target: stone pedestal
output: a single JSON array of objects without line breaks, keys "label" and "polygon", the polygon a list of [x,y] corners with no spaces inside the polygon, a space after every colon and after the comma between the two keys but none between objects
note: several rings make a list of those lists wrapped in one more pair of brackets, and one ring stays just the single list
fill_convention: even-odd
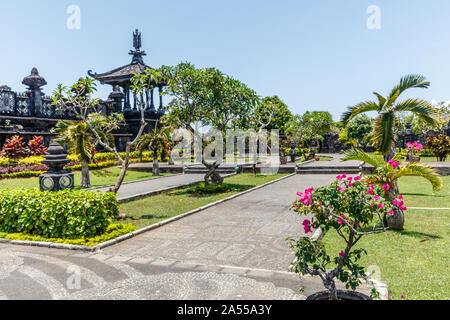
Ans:
[{"label": "stone pedestal", "polygon": [[46,165],[51,169],[39,176],[39,183],[41,191],[56,191],[66,189],[73,189],[74,185],[74,175],[69,171],[63,170],[63,167],[71,161],[67,158],[67,154],[61,146],[54,140],[52,140],[48,149],[47,150],[48,154],[44,157],[47,158],[41,162]]}]

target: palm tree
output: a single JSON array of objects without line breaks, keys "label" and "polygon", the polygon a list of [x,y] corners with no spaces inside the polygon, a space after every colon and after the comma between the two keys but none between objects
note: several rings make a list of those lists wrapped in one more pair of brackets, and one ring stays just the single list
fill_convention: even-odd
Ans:
[{"label": "palm tree", "polygon": [[81,165],[82,169],[81,173],[81,187],[89,187],[90,185],[89,163],[92,161],[96,145],[93,141],[93,135],[89,127],[86,123],[82,122],[69,121],[65,120],[59,120],[52,131],[58,133],[57,142],[62,145],[67,144],[71,152],[80,155]]},{"label": "palm tree", "polygon": [[411,112],[415,115],[422,121],[428,125],[433,126],[437,124],[436,111],[429,102],[418,99],[409,99],[399,102],[396,101],[402,93],[408,89],[413,88],[427,88],[431,85],[424,76],[411,74],[401,78],[400,83],[394,87],[388,96],[384,97],[375,91],[374,94],[377,98],[378,102],[372,101],[365,101],[349,108],[342,116],[341,121],[346,124],[357,115],[363,113],[373,111],[378,112],[372,134],[372,140],[376,148],[383,153],[385,161],[388,161],[396,155],[394,126],[398,118],[398,112]]},{"label": "palm tree", "polygon": [[139,152],[140,159],[142,156],[142,152],[147,148],[153,152],[153,167],[152,171],[153,175],[157,176],[160,174],[159,169],[158,156],[165,154],[165,152],[168,147],[168,142],[170,139],[170,134],[171,130],[167,127],[159,127],[157,122],[152,132],[142,135],[139,139],[137,145],[137,149]]},{"label": "palm tree", "polygon": [[[400,178],[406,176],[419,176],[428,180],[431,184],[434,191],[436,191],[443,187],[443,180],[436,170],[425,164],[414,162],[409,162],[405,165],[401,167],[401,161],[399,156],[395,156],[393,159],[393,164],[384,162],[382,159],[368,154],[358,149],[351,149],[344,154],[343,161],[353,160],[362,161],[371,165],[375,168],[375,172],[366,179],[370,183],[377,184],[381,186],[389,185],[389,189],[385,191],[385,198],[390,201],[392,201],[399,195],[397,181]],[[389,228],[396,230],[402,230],[404,223],[404,214],[402,210],[398,208],[394,209],[394,216],[386,220],[385,216],[385,220]]]}]

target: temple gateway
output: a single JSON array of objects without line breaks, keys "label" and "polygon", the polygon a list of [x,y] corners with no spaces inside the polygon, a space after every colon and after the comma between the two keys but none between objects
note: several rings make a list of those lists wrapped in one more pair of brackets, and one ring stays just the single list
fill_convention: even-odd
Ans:
[{"label": "temple gateway", "polygon": [[[140,73],[150,67],[145,64],[143,58],[146,54],[141,48],[141,34],[137,29],[133,34],[133,44],[134,50],[130,50],[129,54],[133,56],[130,63],[107,72],[101,73],[94,73],[89,69],[88,75],[103,84],[111,85],[112,91],[106,100],[100,100],[101,112],[106,115],[116,112],[124,114],[126,124],[113,133],[119,150],[124,150],[126,142],[136,135],[140,126],[140,113],[137,107],[137,97],[146,103],[145,119],[148,124],[144,132],[149,132],[154,127],[156,122],[164,113],[163,101],[161,93],[164,83],[151,83],[148,90],[140,97],[133,95],[130,89],[133,73]],[[20,135],[26,140],[30,139],[35,135],[44,137],[44,142],[48,146],[54,134],[50,132],[59,119],[76,120],[74,115],[67,111],[57,110],[51,103],[51,98],[45,95],[41,88],[47,84],[46,80],[39,74],[37,68],[33,68],[30,75],[25,77],[22,83],[27,86],[27,91],[20,93],[14,92],[7,85],[0,86],[0,151],[6,139],[14,135]]]}]

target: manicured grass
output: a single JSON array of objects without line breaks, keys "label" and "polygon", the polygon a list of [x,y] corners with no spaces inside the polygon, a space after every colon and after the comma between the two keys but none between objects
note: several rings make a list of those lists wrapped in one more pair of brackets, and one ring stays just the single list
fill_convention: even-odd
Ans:
[{"label": "manicured grass", "polygon": [[[434,157],[425,156],[421,156],[420,158],[420,162],[439,162],[439,161],[436,157],[432,156]],[[383,156],[381,155],[375,155],[375,157],[377,157],[381,159],[383,159]],[[450,162],[450,157],[446,157],[448,158],[444,161],[446,162]],[[404,159],[402,160],[406,162],[406,158],[402,158]],[[369,153],[369,154],[374,155],[373,153]]]},{"label": "manicured grass", "polygon": [[[388,283],[389,293],[394,295],[394,299],[401,299],[400,294],[404,294],[406,299],[450,299],[450,276],[448,272],[449,267],[450,245],[449,233],[450,229],[450,210],[428,210],[408,209],[405,214],[405,223],[403,231],[389,231],[383,234],[365,236],[360,241],[357,246],[365,248],[369,254],[362,258],[361,262],[366,268],[370,266],[379,266],[381,273],[381,280]],[[406,177],[399,180],[400,191],[405,197],[405,202],[408,207],[450,208],[450,176],[443,177],[445,185],[441,191],[433,194],[431,187],[427,181],[418,177]],[[329,232],[324,236],[324,241],[330,253],[336,254],[345,247],[343,241],[336,233]]]},{"label": "manicured grass", "polygon": [[205,195],[188,193],[186,188],[157,195],[144,199],[122,204],[120,211],[127,215],[126,223],[131,223],[141,228],[189,211],[232,195],[265,183],[277,179],[287,174],[263,175],[258,175],[254,179],[251,173],[245,173],[226,178],[224,181],[228,186],[227,192],[216,194],[207,194]]},{"label": "manicured grass", "polygon": [[[108,168],[99,170],[91,170],[90,173],[91,183],[91,187],[95,187],[114,184],[120,172],[120,168],[115,167]],[[33,177],[29,178],[6,179],[0,180],[0,188],[15,188],[19,187],[30,188],[34,188],[39,187],[39,181],[38,177]],[[150,172],[144,172],[134,171],[128,170],[123,182],[127,182],[145,179],[153,178],[152,173]],[[74,172],[75,186],[79,186],[81,181],[81,171],[76,171],[78,172]],[[171,174],[164,173],[160,175],[166,176]]]}]

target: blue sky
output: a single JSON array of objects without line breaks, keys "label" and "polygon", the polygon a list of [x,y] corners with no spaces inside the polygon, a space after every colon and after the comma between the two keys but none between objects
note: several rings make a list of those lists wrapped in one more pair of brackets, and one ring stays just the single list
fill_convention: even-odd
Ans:
[{"label": "blue sky", "polygon": [[[101,73],[130,62],[131,57],[127,54],[131,46],[133,29],[138,28],[142,31],[143,48],[148,52],[144,62],[153,67],[176,64],[182,61],[189,61],[200,67],[213,66],[242,81],[263,96],[279,95],[295,114],[309,110],[329,110],[337,121],[346,107],[370,98],[373,90],[385,93],[406,73],[421,73],[431,81],[431,89],[411,91],[410,96],[441,101],[450,99],[450,35],[450,1],[446,0],[340,0],[255,1],[251,0],[230,1],[170,0],[165,1],[47,0],[0,1],[0,85],[6,84],[18,91],[25,91],[21,81],[36,66],[49,83],[43,90],[49,95],[59,82],[69,86],[81,76],[86,76],[89,69]],[[67,7],[72,4],[79,6],[81,13],[81,29],[71,31],[66,27]],[[377,5],[381,10],[381,30],[369,30],[365,24],[369,16],[366,11],[369,5]],[[99,86],[99,96],[105,98],[111,90],[108,86]]]}]

